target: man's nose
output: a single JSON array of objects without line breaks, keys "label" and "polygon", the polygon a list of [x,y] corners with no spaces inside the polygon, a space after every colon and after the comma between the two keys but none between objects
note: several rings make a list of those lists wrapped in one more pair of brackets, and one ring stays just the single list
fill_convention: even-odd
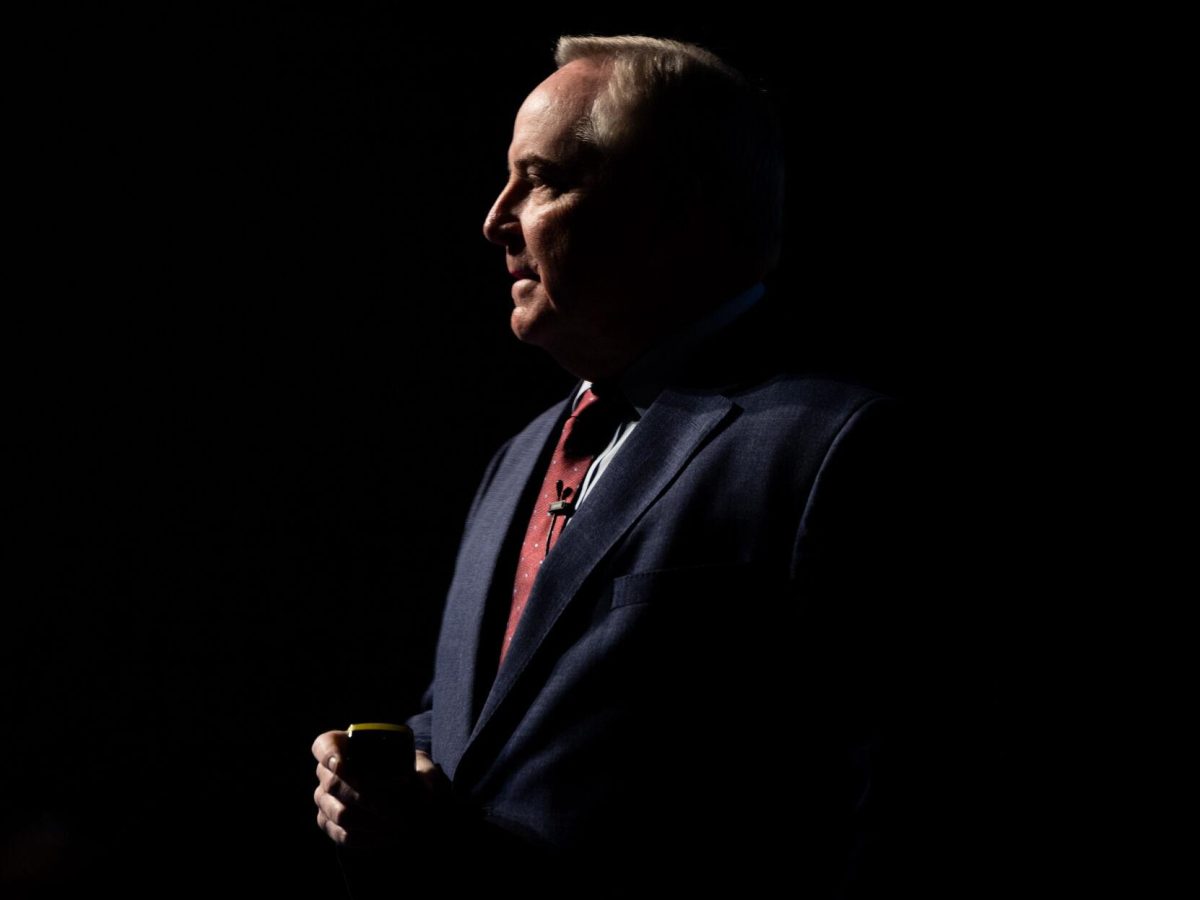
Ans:
[{"label": "man's nose", "polygon": [[519,241],[520,225],[514,209],[511,184],[508,184],[499,194],[485,218],[483,225],[483,234],[486,239],[494,243],[508,247]]}]

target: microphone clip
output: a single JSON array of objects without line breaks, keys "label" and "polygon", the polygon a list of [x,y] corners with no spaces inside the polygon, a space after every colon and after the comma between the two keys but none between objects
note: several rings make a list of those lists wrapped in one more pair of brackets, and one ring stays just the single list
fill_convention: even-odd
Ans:
[{"label": "microphone clip", "polygon": [[575,510],[574,506],[574,502],[571,498],[574,491],[571,487],[564,488],[563,480],[559,480],[556,485],[558,499],[549,505],[549,515],[556,517],[568,518],[572,516]]}]

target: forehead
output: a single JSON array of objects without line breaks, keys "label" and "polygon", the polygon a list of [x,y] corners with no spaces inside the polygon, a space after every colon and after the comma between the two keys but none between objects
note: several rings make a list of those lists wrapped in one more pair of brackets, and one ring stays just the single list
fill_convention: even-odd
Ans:
[{"label": "forehead", "polygon": [[509,151],[510,161],[517,162],[529,157],[569,158],[577,154],[581,146],[575,128],[589,111],[596,96],[603,88],[608,75],[601,67],[587,60],[576,60],[560,68],[531,92],[518,111],[514,125],[513,139]]}]

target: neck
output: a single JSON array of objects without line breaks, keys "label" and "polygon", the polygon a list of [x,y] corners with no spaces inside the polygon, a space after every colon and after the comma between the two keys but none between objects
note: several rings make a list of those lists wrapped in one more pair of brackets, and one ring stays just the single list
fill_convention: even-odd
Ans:
[{"label": "neck", "polygon": [[683,280],[640,304],[640,309],[653,314],[644,316],[631,327],[627,321],[614,321],[604,335],[572,341],[570,358],[556,354],[556,360],[562,368],[579,378],[590,381],[610,381],[622,378],[631,370],[641,366],[647,357],[658,355],[661,349],[679,344],[681,339],[696,332],[707,334],[722,327],[755,302],[762,293],[761,281],[757,278],[725,279],[698,286],[693,278],[687,281],[694,286],[690,292]]},{"label": "neck", "polygon": [[669,382],[691,363],[693,357],[703,354],[703,345],[716,334],[726,329],[758,303],[766,290],[760,281],[726,300],[699,318],[694,317],[665,334],[623,364],[606,369],[597,366],[576,374],[584,381],[617,384],[625,395],[640,407],[647,405],[660,388]]}]

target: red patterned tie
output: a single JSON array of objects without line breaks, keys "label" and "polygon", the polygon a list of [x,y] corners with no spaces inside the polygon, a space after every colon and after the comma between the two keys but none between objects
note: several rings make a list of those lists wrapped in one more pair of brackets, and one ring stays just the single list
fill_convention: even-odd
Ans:
[{"label": "red patterned tie", "polygon": [[525,535],[515,577],[511,608],[500,656],[501,664],[508,650],[539,570],[553,543],[559,536],[573,510],[584,478],[594,457],[594,445],[589,448],[577,448],[574,441],[568,448],[568,442],[581,415],[598,400],[590,388],[581,397],[572,414],[566,421],[548,468]]}]

